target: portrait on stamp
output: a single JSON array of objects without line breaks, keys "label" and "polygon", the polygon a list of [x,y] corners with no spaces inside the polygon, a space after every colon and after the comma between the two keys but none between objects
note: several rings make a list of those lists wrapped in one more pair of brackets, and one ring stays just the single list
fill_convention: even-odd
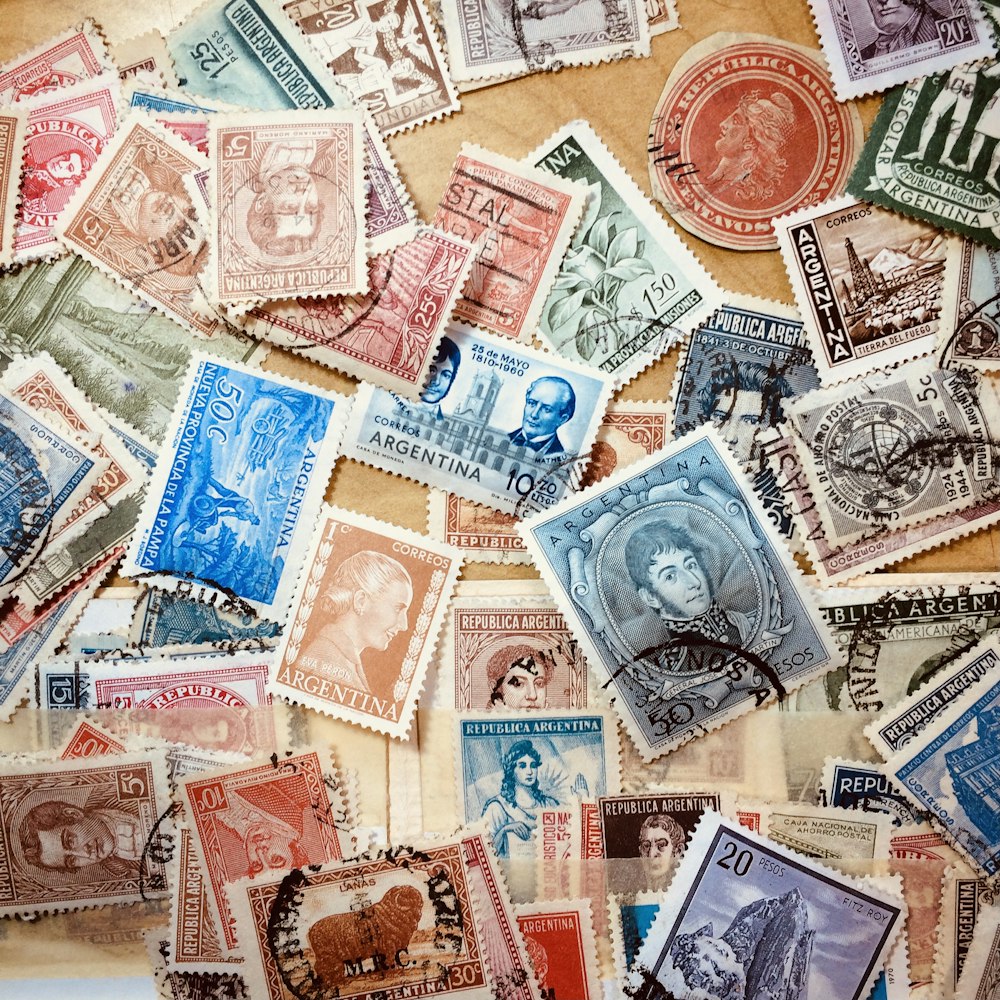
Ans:
[{"label": "portrait on stamp", "polygon": [[[956,13],[952,0],[866,0],[874,37],[860,48],[861,59],[869,60],[927,43],[938,43],[941,37],[940,22],[950,18]],[[846,6],[861,8],[861,4],[856,1]],[[865,36],[859,31],[859,40]]]},{"label": "portrait on stamp", "polygon": [[545,376],[537,379],[527,387],[520,426],[507,435],[512,445],[524,448],[538,458],[556,459],[566,456],[566,449],[558,435],[559,428],[573,417],[576,405],[576,397],[572,386],[566,379],[556,376]]},{"label": "portrait on stamp", "polygon": [[665,888],[671,873],[683,854],[686,836],[685,832],[676,819],[665,813],[646,815],[639,832],[638,852],[647,881],[647,889],[654,890]]},{"label": "portrait on stamp", "polygon": [[490,656],[486,666],[486,676],[491,690],[488,708],[521,709],[543,709],[548,707],[548,689],[555,673],[554,660],[532,645],[523,643],[515,645],[505,645]]}]

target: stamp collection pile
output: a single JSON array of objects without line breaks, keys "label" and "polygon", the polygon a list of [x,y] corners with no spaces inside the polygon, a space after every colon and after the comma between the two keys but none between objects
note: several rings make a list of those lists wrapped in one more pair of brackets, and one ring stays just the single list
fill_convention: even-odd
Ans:
[{"label": "stamp collection pile", "polygon": [[[460,117],[459,95],[568,67],[598,75],[651,54],[651,37],[679,28],[672,0],[440,0],[207,0],[170,30],[116,38],[88,18],[0,65],[0,916],[1,961],[88,946],[109,968],[141,958],[165,1000],[385,1000],[444,995],[473,1000],[830,1000],[1000,998],[1000,579],[988,573],[914,574],[903,561],[1000,525],[1000,7],[976,0],[809,0],[816,44],[719,31],[691,44],[667,70],[652,122],[633,129],[650,167],[640,186],[588,121],[568,120],[530,153],[463,143],[434,211],[420,218],[388,139]],[[781,258],[795,306],[723,289],[699,246]],[[372,516],[379,495],[426,487],[424,531]],[[340,489],[348,460],[367,468],[370,504]],[[867,136],[857,102],[883,95]],[[660,385],[643,401],[628,387]]]}]

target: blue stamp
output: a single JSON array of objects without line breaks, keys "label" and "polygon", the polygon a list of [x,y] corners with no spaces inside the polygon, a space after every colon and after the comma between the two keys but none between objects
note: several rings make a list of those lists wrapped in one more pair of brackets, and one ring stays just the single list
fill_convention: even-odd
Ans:
[{"label": "blue stamp", "polygon": [[648,761],[735,717],[788,692],[840,664],[842,658],[806,584],[730,452],[712,427],[704,427],[637,465],[631,466],[519,527],[532,556],[575,633],[590,664],[614,691],[616,708],[642,756]]},{"label": "blue stamp", "polygon": [[169,441],[159,459],[124,571],[175,591],[182,580],[199,584],[215,594],[246,602],[258,614],[282,617],[337,454],[346,401],[335,395],[282,377],[195,355],[173,417]]},{"label": "blue stamp", "polygon": [[621,929],[621,946],[626,969],[631,969],[642,944],[659,910],[659,904],[655,902],[644,902],[637,900],[633,902],[626,902],[619,899],[617,904]]},{"label": "blue stamp", "polygon": [[871,812],[881,812],[891,816],[895,825],[919,823],[924,817],[889,779],[876,764],[828,758],[821,786],[821,795],[828,806]]},{"label": "blue stamp", "polygon": [[499,857],[534,857],[532,833],[541,820],[542,810],[564,808],[574,799],[595,797],[618,791],[619,783],[617,726],[609,715],[560,713],[536,716],[487,714],[457,719],[456,770],[460,776],[464,823],[484,822]]},{"label": "blue stamp", "polygon": [[551,506],[584,474],[611,390],[611,379],[597,371],[506,339],[456,324],[448,328],[418,402],[408,400],[363,382],[356,395],[344,451],[357,460],[518,516]]},{"label": "blue stamp", "polygon": [[130,639],[142,647],[151,648],[181,644],[202,644],[225,645],[232,643],[275,640],[280,628],[276,623],[260,618],[246,609],[227,610],[218,605],[206,603],[184,595],[150,588],[137,607]]}]

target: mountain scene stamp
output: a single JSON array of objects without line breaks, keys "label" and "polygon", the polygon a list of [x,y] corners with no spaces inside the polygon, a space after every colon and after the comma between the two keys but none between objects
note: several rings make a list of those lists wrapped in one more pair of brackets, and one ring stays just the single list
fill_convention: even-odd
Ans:
[{"label": "mountain scene stamp", "polygon": [[943,294],[943,314],[939,329],[937,351],[942,367],[967,367],[989,372],[1000,372],[1000,249],[984,245],[966,237],[950,241],[946,264]]}]

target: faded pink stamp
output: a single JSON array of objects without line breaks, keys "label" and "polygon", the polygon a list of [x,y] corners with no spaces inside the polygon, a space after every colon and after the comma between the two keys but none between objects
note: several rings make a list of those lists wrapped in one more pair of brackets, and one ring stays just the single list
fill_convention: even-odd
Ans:
[{"label": "faded pink stamp", "polygon": [[210,124],[209,146],[215,246],[209,278],[210,296],[221,303],[234,304],[301,297],[351,294],[368,291],[365,261],[364,131],[360,112],[344,110],[323,110],[298,114],[292,122],[284,112],[215,115]]}]

